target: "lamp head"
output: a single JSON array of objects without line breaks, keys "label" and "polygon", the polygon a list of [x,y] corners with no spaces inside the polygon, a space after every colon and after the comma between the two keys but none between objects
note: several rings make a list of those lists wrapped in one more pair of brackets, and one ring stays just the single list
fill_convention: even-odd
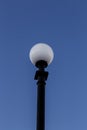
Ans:
[{"label": "lamp head", "polygon": [[52,48],[48,45],[44,43],[39,43],[35,45],[31,48],[29,55],[30,59],[32,63],[33,64],[37,67],[40,68],[38,67],[43,66],[45,68],[46,67],[52,62],[54,55]]}]

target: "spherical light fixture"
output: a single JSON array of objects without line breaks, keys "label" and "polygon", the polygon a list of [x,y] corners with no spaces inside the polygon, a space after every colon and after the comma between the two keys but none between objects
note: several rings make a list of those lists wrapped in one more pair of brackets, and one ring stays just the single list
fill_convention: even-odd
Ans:
[{"label": "spherical light fixture", "polygon": [[52,62],[54,55],[52,48],[47,44],[43,43],[39,43],[35,45],[31,48],[29,55],[30,59],[32,63],[32,64],[37,65],[35,64],[39,61],[45,61],[47,64],[48,65]]}]

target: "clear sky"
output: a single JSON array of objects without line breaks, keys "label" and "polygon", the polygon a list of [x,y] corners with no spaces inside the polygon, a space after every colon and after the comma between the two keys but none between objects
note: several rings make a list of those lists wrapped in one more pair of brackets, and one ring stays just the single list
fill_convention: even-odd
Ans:
[{"label": "clear sky", "polygon": [[45,1],[37,0],[0,0],[0,130],[35,130],[36,124],[36,81],[33,80],[36,69],[31,63],[28,56],[29,51],[33,45],[39,42],[44,42],[49,44],[53,48],[55,55],[54,61],[52,63],[47,69],[50,72],[46,87],[46,130],[87,130],[87,1],[85,0],[43,0]]}]

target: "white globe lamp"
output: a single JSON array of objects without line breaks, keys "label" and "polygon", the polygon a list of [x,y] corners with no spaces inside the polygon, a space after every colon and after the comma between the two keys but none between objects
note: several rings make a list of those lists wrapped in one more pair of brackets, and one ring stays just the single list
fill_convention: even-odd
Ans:
[{"label": "white globe lamp", "polygon": [[48,44],[42,43],[38,43],[32,47],[29,54],[30,59],[32,63],[32,64],[36,65],[37,62],[42,61],[46,62],[48,66],[50,63],[51,63],[54,57],[54,54],[52,49]]}]

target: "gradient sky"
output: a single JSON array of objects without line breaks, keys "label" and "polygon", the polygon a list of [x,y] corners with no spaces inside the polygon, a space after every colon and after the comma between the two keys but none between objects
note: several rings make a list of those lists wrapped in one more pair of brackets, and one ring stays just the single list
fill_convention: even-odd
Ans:
[{"label": "gradient sky", "polygon": [[45,1],[37,0],[0,0],[0,130],[35,130],[36,124],[36,95],[36,81],[33,80],[36,69],[31,63],[28,56],[30,50],[33,45],[39,42],[44,42],[49,44],[53,48],[55,55],[54,60],[50,66],[46,69],[49,71],[49,76],[46,87],[46,130],[87,130],[87,0],[43,0]]}]

